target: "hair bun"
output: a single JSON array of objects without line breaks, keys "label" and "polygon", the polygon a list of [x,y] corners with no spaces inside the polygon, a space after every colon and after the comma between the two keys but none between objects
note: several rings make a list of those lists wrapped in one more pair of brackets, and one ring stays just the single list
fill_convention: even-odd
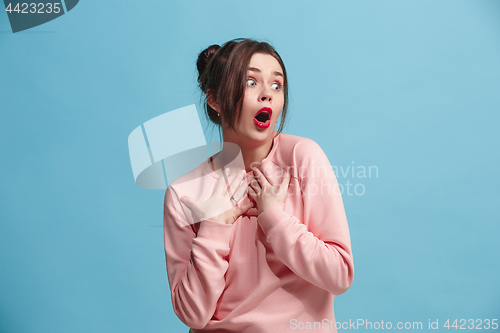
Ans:
[{"label": "hair bun", "polygon": [[220,48],[220,46],[216,44],[210,46],[200,53],[198,57],[197,64],[198,74],[199,72],[199,77],[202,75],[206,68],[210,60]]}]

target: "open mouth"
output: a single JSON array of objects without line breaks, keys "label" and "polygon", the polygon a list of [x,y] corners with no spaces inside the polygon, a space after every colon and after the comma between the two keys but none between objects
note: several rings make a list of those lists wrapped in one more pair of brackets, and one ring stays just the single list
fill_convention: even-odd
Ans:
[{"label": "open mouth", "polygon": [[272,113],[272,109],[266,107],[261,109],[260,109],[255,116],[254,119],[255,124],[260,128],[265,128],[269,127]]},{"label": "open mouth", "polygon": [[264,123],[270,118],[269,116],[269,112],[265,111],[263,111],[259,113],[255,118],[260,122]]}]

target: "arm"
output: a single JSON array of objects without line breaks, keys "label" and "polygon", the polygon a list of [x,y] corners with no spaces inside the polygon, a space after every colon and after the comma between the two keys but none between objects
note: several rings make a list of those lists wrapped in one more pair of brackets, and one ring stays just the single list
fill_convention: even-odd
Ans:
[{"label": "arm", "polygon": [[192,328],[201,328],[205,327],[214,314],[218,300],[224,289],[225,283],[224,276],[228,268],[228,263],[225,258],[229,252],[229,242],[232,225],[224,225],[208,220],[202,221],[197,235],[188,223],[175,192],[172,188],[168,187],[165,196],[164,217],[163,221],[164,233],[164,241],[167,272],[171,293],[171,297],[174,311],[183,323]]},{"label": "arm", "polygon": [[285,211],[285,203],[276,203],[268,208],[258,216],[259,223],[278,258],[296,274],[311,283],[336,295],[342,294],[351,286],[354,274],[353,262],[348,225],[340,192],[337,181],[327,157],[317,143],[312,140],[308,140],[297,143],[293,151],[294,164],[298,167],[294,171],[297,179],[301,189],[304,209],[304,221],[300,221],[297,217],[291,215]]}]

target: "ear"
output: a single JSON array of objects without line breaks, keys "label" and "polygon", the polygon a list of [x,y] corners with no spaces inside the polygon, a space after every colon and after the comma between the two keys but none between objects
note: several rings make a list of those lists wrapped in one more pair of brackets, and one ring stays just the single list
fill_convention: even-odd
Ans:
[{"label": "ear", "polygon": [[210,89],[208,89],[207,92],[207,102],[210,106],[213,109],[219,112],[220,112],[219,104],[216,101],[214,96],[213,95],[213,91]]}]

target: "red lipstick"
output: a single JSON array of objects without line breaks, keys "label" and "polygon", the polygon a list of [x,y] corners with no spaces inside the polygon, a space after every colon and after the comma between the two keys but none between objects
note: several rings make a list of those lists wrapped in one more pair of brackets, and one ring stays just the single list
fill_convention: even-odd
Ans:
[{"label": "red lipstick", "polygon": [[265,129],[269,127],[272,114],[272,109],[268,107],[264,107],[257,112],[254,117],[254,123],[260,128]]}]

